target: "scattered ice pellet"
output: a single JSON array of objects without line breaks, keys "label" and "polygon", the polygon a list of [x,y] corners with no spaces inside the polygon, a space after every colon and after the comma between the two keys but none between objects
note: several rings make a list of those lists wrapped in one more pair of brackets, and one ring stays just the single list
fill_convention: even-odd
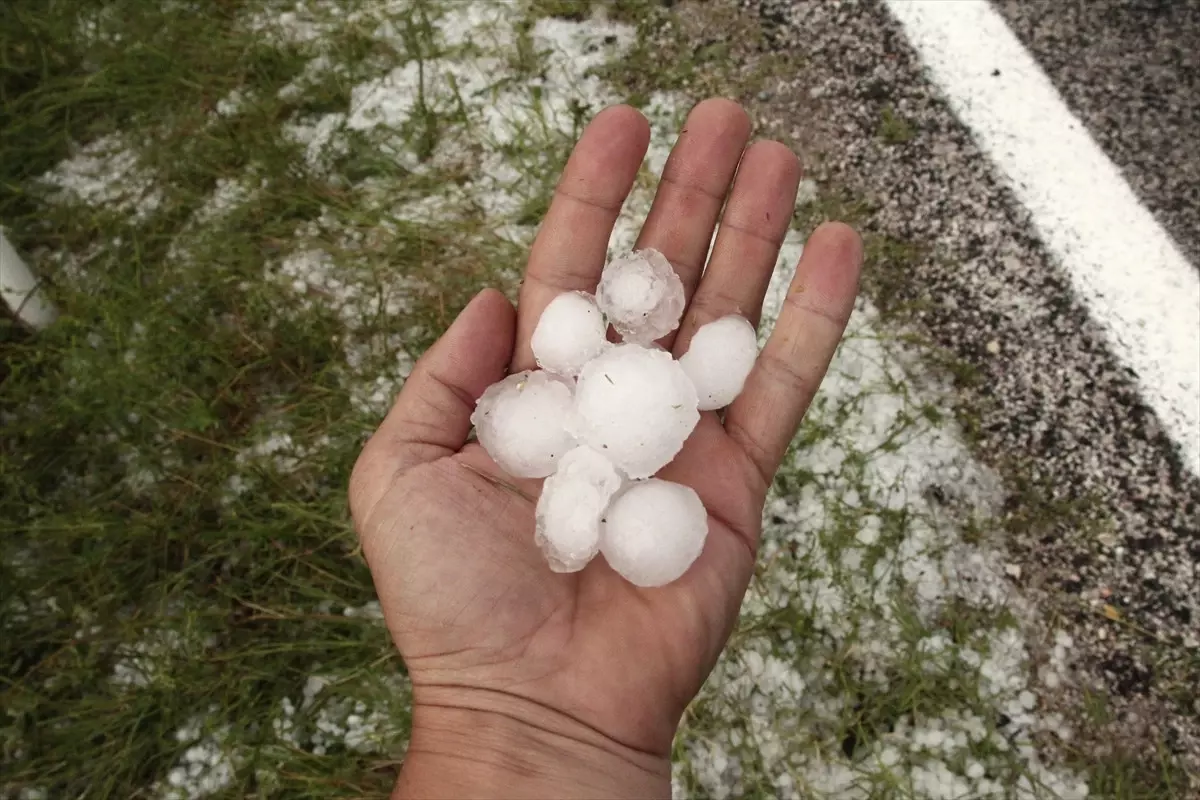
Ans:
[{"label": "scattered ice pellet", "polygon": [[636,479],[649,477],[673,459],[699,420],[696,390],[679,364],[668,353],[632,344],[616,345],[587,364],[580,375],[576,389],[574,432],[578,438],[600,452],[629,477]]},{"label": "scattered ice pellet", "polygon": [[527,371],[511,375],[488,388],[480,398],[471,419],[476,428],[479,441],[498,466],[513,476],[531,478],[545,477],[553,473],[558,460],[575,445],[567,427],[572,405],[571,383],[546,372]]},{"label": "scattered ice pellet", "polygon": [[689,487],[657,478],[632,484],[614,498],[606,513],[601,538],[601,551],[610,565],[627,580],[640,587],[656,587],[665,585],[682,576],[701,553],[708,530],[707,513],[698,495]]},{"label": "scattered ice pellet", "polygon": [[588,361],[602,353],[608,346],[605,321],[593,297],[583,292],[567,292],[557,296],[543,311],[531,339],[531,347],[538,364],[544,369],[564,375],[575,376]]},{"label": "scattered ice pellet", "polygon": [[738,315],[728,315],[700,327],[693,336],[688,350],[680,359],[680,365],[696,387],[700,410],[716,410],[729,405],[740,393],[757,357],[757,336],[754,328],[745,318]]},{"label": "scattered ice pellet", "polygon": [[610,261],[603,270],[597,291],[597,301],[600,309],[607,317],[609,322],[625,341],[647,345],[677,328],[686,303],[682,283],[667,258],[657,250],[646,249],[617,256]]},{"label": "scattered ice pellet", "polygon": [[547,479],[537,505],[535,540],[547,559],[553,571],[563,573],[579,571],[594,557],[599,547],[601,518],[611,498],[621,486],[621,477],[609,461],[590,447],[578,446],[560,459],[556,472]]}]

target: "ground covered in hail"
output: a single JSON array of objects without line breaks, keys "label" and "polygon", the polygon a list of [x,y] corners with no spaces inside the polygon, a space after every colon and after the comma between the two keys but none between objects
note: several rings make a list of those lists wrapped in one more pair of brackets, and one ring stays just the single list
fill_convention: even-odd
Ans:
[{"label": "ground covered in hail", "polygon": [[[4,659],[1,796],[12,797],[386,796],[404,754],[411,692],[401,662],[392,649],[346,514],[344,491],[352,461],[418,357],[477,289],[491,284],[513,294],[527,250],[571,145],[588,118],[609,102],[634,101],[653,123],[652,151],[613,236],[612,251],[629,249],[704,64],[697,55],[652,90],[629,92],[648,26],[668,24],[670,12],[647,3],[281,2],[44,4],[19,0],[1,11],[0,221],[49,284],[62,319],[35,337],[5,322],[0,329],[0,646]],[[944,385],[919,343],[888,327],[865,298],[770,496],[758,570],[729,650],[686,715],[673,749],[676,795],[917,798],[1141,796],[1075,751],[1056,691],[1071,681],[1072,640],[1016,593],[992,518],[1002,487],[962,442]],[[784,244],[760,336],[768,330],[807,231],[797,226]]]}]

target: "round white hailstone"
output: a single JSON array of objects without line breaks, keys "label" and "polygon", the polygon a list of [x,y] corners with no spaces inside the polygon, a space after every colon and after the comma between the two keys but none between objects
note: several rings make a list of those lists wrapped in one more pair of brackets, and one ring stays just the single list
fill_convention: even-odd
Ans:
[{"label": "round white hailstone", "polygon": [[576,445],[566,427],[572,412],[572,388],[570,382],[546,372],[526,371],[511,375],[489,387],[480,398],[471,419],[476,428],[479,441],[497,465],[513,476],[529,478],[545,477],[553,473],[560,457]]},{"label": "round white hailstone", "polygon": [[597,291],[597,301],[600,309],[625,341],[646,345],[669,333],[677,327],[686,303],[682,283],[670,263],[662,253],[652,249],[647,249],[617,256],[604,267]]},{"label": "round white hailstone", "polygon": [[632,484],[614,498],[606,513],[601,538],[601,551],[610,565],[629,582],[641,587],[656,587],[665,585],[682,576],[701,553],[708,530],[707,514],[699,496],[689,487],[657,478]]},{"label": "round white hailstone", "polygon": [[567,292],[557,296],[543,311],[531,339],[531,346],[538,364],[546,370],[569,376],[577,375],[585,363],[603,352],[609,344],[606,338],[606,323],[592,295],[581,292]]},{"label": "round white hailstone", "polygon": [[586,365],[580,374],[576,390],[574,432],[579,439],[601,453],[629,477],[636,479],[649,477],[673,459],[699,420],[695,388],[678,363],[667,352],[623,343],[613,347]]},{"label": "round white hailstone", "polygon": [[563,573],[579,571],[594,557],[599,547],[601,517],[611,498],[621,486],[621,477],[609,461],[590,447],[580,445],[560,458],[557,471],[546,480],[536,508],[536,527],[535,540],[553,571]]},{"label": "round white hailstone", "polygon": [[738,315],[728,315],[700,327],[693,336],[688,350],[680,359],[680,365],[696,387],[700,410],[715,410],[728,406],[741,392],[758,355],[756,331],[747,319]]}]

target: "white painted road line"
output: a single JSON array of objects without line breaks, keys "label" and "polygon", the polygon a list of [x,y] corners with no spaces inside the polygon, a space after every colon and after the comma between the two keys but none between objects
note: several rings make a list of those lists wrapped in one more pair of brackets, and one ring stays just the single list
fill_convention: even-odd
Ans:
[{"label": "white painted road line", "polygon": [[1016,197],[1029,211],[1040,238],[1069,275],[1074,288],[1087,305],[1094,319],[1104,326],[1115,355],[1137,373],[1143,398],[1180,448],[1185,465],[1200,476],[1200,277],[1079,121],[1064,104],[1056,89],[990,4],[982,0],[884,0],[951,107],[1007,181]]}]

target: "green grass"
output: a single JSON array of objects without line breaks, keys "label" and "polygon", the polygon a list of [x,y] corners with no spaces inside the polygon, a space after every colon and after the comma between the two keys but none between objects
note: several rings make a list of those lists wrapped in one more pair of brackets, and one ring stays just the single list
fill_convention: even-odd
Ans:
[{"label": "green grass", "polygon": [[[175,738],[184,727],[222,741],[237,770],[226,796],[385,797],[402,756],[410,708],[402,664],[369,606],[375,595],[347,517],[343,492],[356,453],[410,364],[482,285],[515,290],[527,238],[545,212],[558,172],[593,107],[574,97],[557,120],[541,85],[560,68],[531,35],[536,17],[580,20],[599,10],[636,26],[639,37],[625,59],[596,68],[617,95],[644,106],[654,93],[751,95],[780,66],[775,54],[749,65],[715,33],[752,32],[746,18],[725,5],[686,15],[649,0],[610,3],[533,0],[485,86],[445,69],[491,46],[475,40],[448,51],[434,29],[453,4],[417,2],[388,19],[396,35],[380,36],[372,5],[345,1],[340,21],[314,19],[320,35],[300,42],[250,24],[292,4],[255,0],[154,6],[134,0],[74,4],[18,0],[0,8],[0,222],[42,275],[63,315],[59,324],[34,336],[0,319],[0,610],[2,794],[40,787],[50,796],[152,796],[193,743]],[[879,466],[900,460],[954,414],[889,360],[895,334],[878,350],[871,331],[855,330],[862,374],[819,396],[771,496],[805,504],[815,519],[769,525],[763,560],[740,626],[715,678],[689,710],[676,746],[682,782],[704,795],[702,747],[719,744],[739,759],[745,796],[777,796],[780,772],[804,776],[814,757],[873,757],[899,726],[920,725],[952,709],[976,712],[992,732],[998,722],[974,672],[929,658],[929,639],[986,654],[995,634],[1015,625],[1007,609],[952,601],[931,617],[916,615],[910,587],[890,576],[860,585],[854,578],[898,561],[897,553],[916,532],[955,524],[970,544],[998,536],[995,522],[956,506],[952,522],[883,499]],[[130,150],[162,201],[152,213],[54,196],[37,178],[83,145],[108,137]],[[406,64],[420,67],[412,111],[397,128],[343,131],[309,168],[308,147],[285,130],[349,110],[352,88]],[[917,244],[869,236],[868,291],[881,293],[924,253]],[[812,682],[799,697],[778,686],[753,714],[743,666],[756,657],[774,659]],[[320,741],[319,725],[345,719],[358,702],[387,716],[370,748]],[[797,211],[795,228],[804,232],[825,218],[869,221],[870,204],[824,187],[816,202]],[[883,675],[866,675],[864,651],[881,616],[898,625]],[[1139,764],[1093,778],[1121,798],[1156,785]],[[520,113],[498,141],[477,113],[502,94]],[[284,267],[306,253],[321,253],[329,270],[298,289]],[[902,771],[869,773],[872,797],[906,797]],[[812,599],[827,578],[846,605],[839,616],[817,609]],[[236,183],[246,195],[221,213],[205,211],[216,189]],[[869,442],[854,435],[883,408],[891,414]],[[973,750],[1015,776],[1020,765],[982,746]],[[635,210],[645,211],[654,177],[639,175]],[[289,723],[300,744],[278,735],[286,702],[296,708]],[[234,91],[244,100],[236,114],[213,113]],[[483,204],[501,189],[512,207],[496,213]],[[314,675],[331,684],[305,702],[305,687]],[[880,536],[864,545],[858,532],[876,517]],[[813,697],[847,700],[835,709],[806,705]],[[436,213],[413,213],[429,197],[445,201]],[[936,557],[951,539],[931,534]],[[318,55],[339,69],[312,70]]]},{"label": "green grass", "polygon": [[[403,314],[380,309],[359,319],[352,336],[368,345],[358,371],[365,375],[394,373],[398,347],[416,357],[479,287],[506,287],[520,262],[518,249],[494,236],[483,218],[460,217],[426,224],[397,219],[377,197],[416,198],[452,176],[437,171],[414,175],[383,158],[368,139],[352,140],[326,174],[303,170],[303,147],[280,134],[288,117],[347,108],[357,70],[427,57],[428,33],[413,25],[412,54],[386,49],[354,26],[336,29],[319,47],[347,72],[322,75],[295,100],[277,96],[315,54],[311,46],[273,41],[244,24],[252,4],[231,1],[192,10],[185,4],[47,4],[27,2],[0,9],[0,215],[15,242],[47,278],[63,319],[36,337],[0,320],[1,417],[0,500],[3,696],[4,792],[39,786],[53,796],[131,796],[164,776],[187,746],[172,734],[212,707],[211,724],[230,724],[230,745],[247,754],[234,789],[285,796],[384,796],[392,784],[407,713],[407,695],[379,679],[403,669],[381,625],[341,613],[375,597],[347,517],[343,493],[356,452],[378,417],[355,406],[342,347],[351,334],[315,286],[306,297],[264,276],[285,253],[317,246],[347,278],[384,291],[390,280],[411,279]],[[49,199],[35,179],[81,144],[115,132],[136,144],[140,166],[164,192],[161,208],[144,220],[117,209]],[[333,746],[322,756],[278,744],[269,723],[286,697],[299,706],[304,681],[315,673],[337,677],[347,695],[391,710],[394,724],[375,753]],[[203,226],[189,222],[221,179],[247,180],[254,198]],[[292,437],[294,464],[238,455],[275,433]],[[429,111],[409,135],[427,156],[442,123]],[[80,35],[79,18],[94,15],[124,37],[120,43]],[[241,113],[225,118],[211,114],[216,102],[235,89],[249,98]],[[117,664],[146,664],[142,687],[112,680]],[[299,725],[311,727],[321,702],[301,712]]]},{"label": "green grass", "polygon": [[1094,796],[1116,800],[1154,800],[1158,798],[1187,797],[1191,785],[1188,776],[1174,761],[1168,750],[1160,744],[1152,754],[1138,753],[1121,753],[1098,764],[1090,781],[1090,786]]},{"label": "green grass", "polygon": [[[655,93],[676,91],[698,100],[711,96],[727,96],[747,101],[783,62],[783,57],[765,56],[750,70],[737,58],[735,42],[752,37],[751,24],[729,4],[709,4],[698,14],[661,0],[620,0],[614,3],[591,3],[604,7],[609,16],[636,26],[638,36],[635,44],[621,60],[597,71],[622,93],[624,101],[638,108],[645,108]],[[543,0],[539,4],[550,8],[565,5],[573,9],[578,4],[559,0]]]},{"label": "green grass", "polygon": [[912,124],[890,106],[886,106],[882,112],[879,125],[878,134],[883,141],[891,145],[903,144],[911,140],[916,134]]}]

